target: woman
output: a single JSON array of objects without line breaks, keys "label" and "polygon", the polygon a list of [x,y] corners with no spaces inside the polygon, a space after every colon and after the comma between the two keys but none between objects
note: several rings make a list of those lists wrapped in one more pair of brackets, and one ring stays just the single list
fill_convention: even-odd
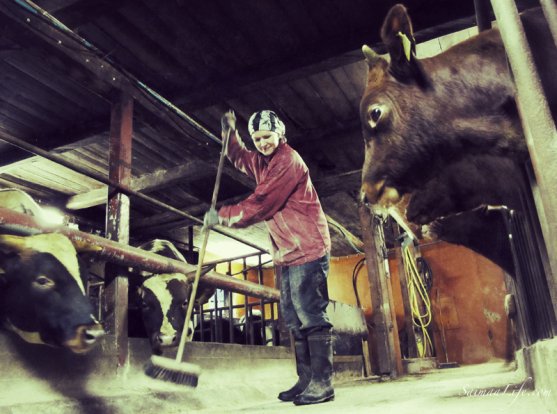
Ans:
[{"label": "woman", "polygon": [[332,373],[332,357],[331,325],[325,312],[328,304],[327,278],[331,243],[327,221],[316,192],[311,182],[308,169],[299,154],[286,143],[284,124],[273,111],[263,110],[253,114],[248,121],[248,129],[257,151],[247,150],[236,129],[236,118],[232,110],[222,116],[222,137],[230,135],[226,151],[227,156],[237,169],[254,178],[257,184],[253,194],[238,204],[221,207],[219,211],[211,210],[206,213],[204,223],[209,226],[217,224],[239,228],[265,221],[270,235],[273,261],[280,271],[281,313],[286,324],[292,333],[294,340],[298,381],[292,388],[279,394],[278,398],[284,401],[292,401],[297,405],[320,403],[334,399],[334,391],[331,383]]}]

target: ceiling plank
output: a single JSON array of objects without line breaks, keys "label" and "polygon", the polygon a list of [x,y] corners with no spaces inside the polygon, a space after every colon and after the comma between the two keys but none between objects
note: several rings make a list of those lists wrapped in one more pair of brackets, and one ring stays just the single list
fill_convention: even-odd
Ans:
[{"label": "ceiling plank", "polygon": [[71,59],[79,67],[84,68],[93,74],[99,80],[115,89],[125,91],[131,94],[138,104],[160,119],[166,120],[171,127],[190,137],[197,146],[198,152],[206,152],[207,142],[217,146],[221,142],[215,135],[147,86],[125,71],[116,67],[109,61],[103,58],[103,53],[75,33],[67,30],[61,30],[53,24],[41,18],[31,14],[25,9],[15,3],[9,3],[1,2],[0,11],[19,26],[18,35],[25,33],[38,37],[52,46],[55,52]]},{"label": "ceiling plank", "polygon": [[[150,174],[147,174],[137,178],[132,179],[130,188],[136,191],[141,191],[145,192],[154,191],[164,187],[169,186],[178,181],[186,179],[194,179],[191,177],[199,178],[207,173],[207,164],[198,161],[194,161],[166,170],[158,170]],[[67,209],[77,210],[92,207],[106,203],[108,196],[108,186],[103,187],[84,193],[75,195],[68,198],[66,205]]]},{"label": "ceiling plank", "polygon": [[[172,185],[181,181],[192,181],[200,178],[217,169],[215,167],[201,161],[193,161],[182,165],[177,166],[167,170],[158,170],[152,173],[144,175],[140,177],[132,179],[130,188],[136,191],[149,192],[156,191]],[[66,208],[76,210],[92,207],[106,203],[108,194],[108,187],[104,186],[101,188],[95,189],[86,193],[79,194],[69,197],[66,203]],[[242,174],[237,177],[243,177],[241,184],[249,188],[254,188],[254,182],[246,176]],[[231,174],[236,170],[227,169]]]}]

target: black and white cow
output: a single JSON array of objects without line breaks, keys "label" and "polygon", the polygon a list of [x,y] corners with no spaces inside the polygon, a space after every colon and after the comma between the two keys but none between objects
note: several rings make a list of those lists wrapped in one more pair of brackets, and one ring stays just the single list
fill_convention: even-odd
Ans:
[{"label": "black and white cow", "polygon": [[[66,236],[55,233],[23,236],[7,234],[0,235],[0,320],[3,326],[17,334],[26,341],[32,343],[63,347],[75,353],[88,352],[104,333],[102,326],[94,319],[92,307],[85,293],[84,283],[86,279],[84,269],[79,260],[77,250]],[[41,207],[27,194],[18,190],[6,189],[0,191],[0,206],[40,218],[42,213]]]},{"label": "black and white cow", "polygon": [[[253,309],[250,316],[246,318],[246,314],[239,319],[240,330],[244,338],[244,343],[256,345],[264,345],[269,346],[278,345],[279,337],[279,331],[274,321],[268,320],[264,321],[262,312],[258,309]],[[262,331],[262,327],[264,331],[264,335]]]},{"label": "black and white cow", "polygon": [[[141,274],[144,279],[138,289],[141,311],[141,318],[148,338],[150,342],[153,353],[160,354],[164,348],[178,345],[184,324],[186,310],[190,296],[192,284],[185,275],[180,273],[156,274],[142,271]],[[140,245],[139,248],[187,263],[184,257],[172,243],[166,240],[157,239]],[[214,288],[208,288],[200,286],[196,298],[196,302],[204,304],[214,293]],[[203,274],[209,271],[212,267],[203,269]],[[189,335],[193,334],[193,329],[189,328]]]}]

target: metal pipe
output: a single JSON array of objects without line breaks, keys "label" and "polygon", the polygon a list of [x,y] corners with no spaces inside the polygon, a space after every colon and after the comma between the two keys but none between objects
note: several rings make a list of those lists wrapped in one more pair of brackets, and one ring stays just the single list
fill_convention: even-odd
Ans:
[{"label": "metal pipe", "polygon": [[[36,221],[34,217],[0,207],[0,227],[10,231],[14,231],[21,234],[37,234],[47,232],[53,232],[63,234],[76,244],[86,246],[102,259],[125,266],[138,267],[156,273],[181,273],[186,275],[189,281],[193,281],[196,266],[180,261],[168,258],[134,247],[115,242],[104,238],[67,227],[56,226],[52,227],[42,225]],[[277,301],[280,299],[279,290],[226,276],[210,271],[200,278],[202,284],[225,289],[253,297]]]},{"label": "metal pipe", "polygon": [[[517,101],[529,152],[535,174],[537,186],[536,208],[548,252],[554,252],[557,247],[557,194],[554,190],[557,186],[557,131],[540,81],[538,77],[532,54],[525,35],[516,6],[512,0],[492,0],[492,6],[496,16],[500,33],[506,50],[514,78],[517,92]],[[553,277],[548,274],[548,282],[551,287],[550,291],[553,297],[554,309],[557,313],[557,295],[554,288],[557,284],[557,256],[549,254],[549,263]]]},{"label": "metal pipe", "polygon": [[541,5],[553,38],[555,44],[557,47],[557,5],[555,0],[540,0]]},{"label": "metal pipe", "polygon": [[[261,255],[262,254],[257,252],[255,253],[249,253],[232,257],[225,258],[223,259],[219,259],[211,261],[208,261],[203,264],[208,265],[210,264],[213,265],[224,263],[234,262],[234,261],[254,256]],[[262,264],[265,264],[269,262],[266,262]],[[240,273],[242,272],[237,272]]]},{"label": "metal pipe", "polygon": [[479,32],[491,29],[490,9],[488,0],[474,0],[474,4],[476,20],[477,25]]},{"label": "metal pipe", "polygon": [[[18,138],[8,135],[0,130],[0,139],[29,152],[47,159],[86,176],[99,181],[104,184],[108,185],[129,196],[137,197],[144,201],[183,217],[187,218],[199,224],[203,225],[203,220],[197,218],[176,208],[123,185],[115,182],[107,178],[103,175],[97,172],[73,164],[57,154],[53,154]],[[212,230],[224,235],[255,249],[267,253],[268,251],[248,241],[242,239],[226,231],[213,227]]]}]

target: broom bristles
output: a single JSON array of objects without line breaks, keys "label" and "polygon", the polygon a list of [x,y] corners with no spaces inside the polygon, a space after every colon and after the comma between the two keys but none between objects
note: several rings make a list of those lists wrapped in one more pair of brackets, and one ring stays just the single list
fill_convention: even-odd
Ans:
[{"label": "broom bristles", "polygon": [[153,355],[146,366],[144,371],[146,375],[154,379],[162,380],[180,385],[184,385],[192,387],[196,387],[198,384],[198,380],[201,370],[199,366],[191,363],[179,362],[175,360],[159,356]]}]

